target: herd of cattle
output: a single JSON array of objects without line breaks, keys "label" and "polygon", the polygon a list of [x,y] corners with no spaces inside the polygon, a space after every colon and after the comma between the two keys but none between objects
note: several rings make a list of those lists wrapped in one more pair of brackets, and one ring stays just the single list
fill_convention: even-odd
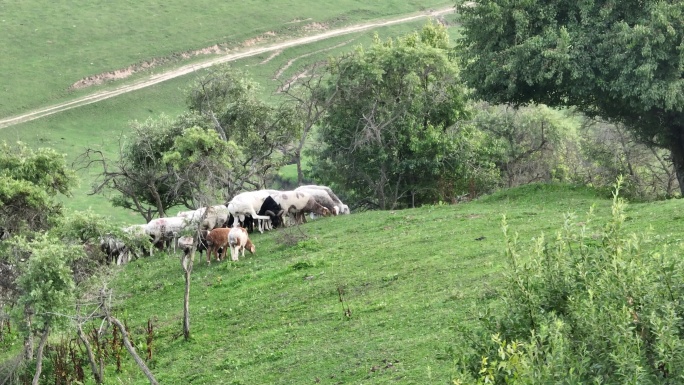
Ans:
[{"label": "herd of cattle", "polygon": [[[231,248],[231,259],[237,262],[240,251],[244,257],[244,249],[254,253],[255,248],[248,236],[248,231],[254,231],[255,226],[260,232],[283,226],[306,222],[306,215],[328,216],[333,215],[350,214],[349,207],[343,203],[328,186],[306,185],[291,191],[263,190],[244,192],[237,195],[226,205],[218,205],[200,208],[196,210],[178,212],[177,216],[154,219],[147,224],[133,225],[122,229],[129,239],[143,240],[139,245],[142,252],[151,254],[154,248],[162,249],[176,246],[187,254],[191,251],[194,244],[199,252],[207,251],[207,261],[209,264],[213,253],[219,261],[225,256],[227,248]],[[138,248],[119,238],[109,235],[100,240],[101,250],[115,263],[120,264],[127,263],[131,257],[138,255]]]}]

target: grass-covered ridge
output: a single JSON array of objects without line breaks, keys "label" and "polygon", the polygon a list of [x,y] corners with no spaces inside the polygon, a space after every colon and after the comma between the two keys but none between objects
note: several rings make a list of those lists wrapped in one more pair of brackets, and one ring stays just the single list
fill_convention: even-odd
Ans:
[{"label": "grass-covered ridge", "polygon": [[271,41],[369,20],[394,16],[433,8],[451,6],[453,2],[440,0],[361,2],[356,0],[343,0],[332,3],[317,1],[282,1],[272,2],[257,0],[239,2],[206,0],[189,3],[181,1],[150,1],[142,3],[128,0],[101,2],[74,1],[67,3],[47,3],[31,0],[20,2],[0,2],[0,23],[4,36],[0,43],[0,71],[4,76],[0,116],[7,116],[61,100],[71,93],[70,86],[82,79],[107,72],[161,64],[185,61],[189,53],[219,46],[225,51],[238,49],[264,39]]},{"label": "grass-covered ridge", "polygon": [[[302,227],[308,238],[290,247],[281,242],[284,231],[251,235],[258,252],[236,263],[222,262],[209,266],[199,260],[193,272],[191,303],[192,341],[183,341],[181,330],[183,279],[177,257],[159,256],[138,260],[122,268],[110,285],[118,295],[117,314],[126,319],[140,348],[144,345],[143,327],[151,317],[156,329],[151,366],[160,383],[264,384],[345,383],[450,383],[455,373],[454,359],[462,338],[453,328],[459,324],[475,322],[473,311],[498,305],[499,285],[506,263],[503,258],[504,243],[500,227],[502,215],[506,215],[510,231],[518,232],[521,244],[529,243],[541,232],[550,235],[562,226],[565,213],[575,212],[579,222],[593,204],[596,215],[594,226],[598,228],[610,217],[610,199],[590,190],[559,185],[530,185],[466,204],[433,206],[401,211],[356,213],[352,215],[318,220]],[[652,227],[665,243],[679,244],[683,226],[677,215],[683,205],[681,199],[628,206],[627,231],[642,231]],[[122,374],[108,373],[107,378],[119,377],[125,383],[147,383],[131,361],[126,361]],[[340,302],[338,289],[344,290],[344,303]]]}]

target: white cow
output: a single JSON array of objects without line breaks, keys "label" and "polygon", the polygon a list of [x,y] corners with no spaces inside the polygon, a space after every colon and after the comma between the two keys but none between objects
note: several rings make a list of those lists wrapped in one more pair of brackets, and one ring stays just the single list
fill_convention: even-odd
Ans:
[{"label": "white cow", "polygon": [[203,207],[196,210],[184,211],[180,211],[176,216],[185,218],[189,221],[195,223],[201,222],[200,230],[211,230],[215,228],[222,227],[227,222],[230,215],[228,209],[225,205],[213,205],[215,206]]},{"label": "white cow", "polygon": [[293,191],[300,192],[304,192],[312,196],[318,204],[328,209],[332,215],[339,215],[340,207],[335,202],[332,198],[325,190],[321,189],[302,187],[298,187]]},{"label": "white cow", "polygon": [[245,248],[252,254],[256,253],[255,252],[255,247],[249,238],[248,234],[246,229],[241,227],[232,227],[228,235],[228,245],[231,251],[231,257],[232,261],[238,261],[238,257],[241,251],[243,259]]},{"label": "white cow", "polygon": [[[152,245],[157,245],[160,241],[165,241],[177,238],[182,232],[190,227],[194,223],[187,218],[181,217],[168,217],[164,218],[159,218],[151,220],[145,227],[145,231],[151,238]],[[175,247],[175,241],[174,243],[174,249]]]},{"label": "white cow", "polygon": [[296,190],[301,189],[305,189],[309,190],[313,189],[325,191],[330,197],[333,201],[337,209],[337,214],[350,214],[349,207],[341,201],[335,193],[329,187],[320,185],[305,185],[297,188]]},{"label": "white cow", "polygon": [[[243,192],[232,198],[227,207],[229,212],[235,219],[233,227],[239,226],[239,223],[244,223],[246,216],[250,216],[254,220],[259,220],[259,231],[263,234],[263,222],[272,220],[269,215],[261,215],[257,214],[260,210],[264,202],[269,195],[269,192],[278,192],[275,190],[259,190],[257,191]],[[274,213],[276,216],[282,213]]]}]

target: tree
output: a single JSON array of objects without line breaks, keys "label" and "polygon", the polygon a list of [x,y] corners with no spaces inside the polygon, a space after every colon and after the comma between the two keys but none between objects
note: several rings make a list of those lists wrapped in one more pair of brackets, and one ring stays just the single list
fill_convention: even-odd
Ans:
[{"label": "tree", "polygon": [[25,270],[18,280],[18,286],[21,292],[19,302],[23,305],[26,325],[25,357],[33,357],[33,347],[32,334],[39,332],[41,337],[36,355],[36,372],[32,384],[38,384],[42,366],[43,353],[50,331],[65,323],[65,319],[62,314],[72,305],[75,286],[69,265],[72,260],[83,256],[83,249],[75,245],[70,247],[62,244],[46,235],[42,235],[30,242],[26,242],[20,237],[15,238],[16,244],[30,254]]},{"label": "tree", "polygon": [[[142,124],[133,123],[133,133],[129,140],[121,139],[119,160],[110,160],[100,151],[89,149],[83,156],[88,165],[99,163],[103,170],[94,188],[95,193],[113,190],[118,194],[111,198],[113,205],[139,212],[148,222],[156,215],[163,217],[170,208],[181,204],[187,207],[198,208],[197,194],[209,185],[225,187],[233,181],[237,151],[235,143],[222,141],[215,132],[206,130],[194,125],[194,121],[184,115],[173,121],[164,115],[157,120],[151,119]],[[218,200],[222,200],[223,196],[214,196]]]},{"label": "tree", "polygon": [[236,170],[237,176],[227,188],[231,197],[246,188],[255,189],[263,188],[267,178],[289,159],[286,148],[301,136],[301,122],[296,111],[290,103],[271,105],[258,98],[259,86],[243,73],[228,66],[219,66],[209,70],[193,84],[187,98],[189,111],[200,118],[202,127],[216,130],[222,139],[235,142],[240,150],[241,155],[238,159],[240,167]]},{"label": "tree", "polygon": [[0,145],[0,232],[18,233],[23,230],[31,231],[44,230],[50,227],[49,218],[60,214],[61,206],[54,198],[59,194],[70,196],[70,190],[76,183],[74,172],[67,168],[64,156],[51,149],[43,148],[33,151],[20,142],[12,146],[3,141]]},{"label": "tree", "polygon": [[445,27],[429,23],[420,31],[395,40],[381,42],[377,36],[373,44],[367,49],[359,47],[352,53],[333,60],[329,66],[330,75],[323,91],[317,94],[330,105],[320,124],[320,147],[315,152],[314,172],[316,177],[325,183],[341,185],[358,196],[368,198],[370,205],[386,210],[401,205],[412,205],[436,201],[440,184],[446,185],[443,180],[463,176],[456,171],[458,154],[453,151],[453,137],[461,132],[454,125],[467,114],[464,88],[459,79],[457,66],[448,56],[448,37]]},{"label": "tree", "polygon": [[684,81],[682,74],[684,59],[680,48],[684,42],[684,3],[657,1],[595,1],[571,2],[562,0],[513,2],[506,0],[481,0],[476,5],[461,7],[463,32],[459,53],[464,63],[464,77],[475,90],[477,96],[494,103],[512,103],[518,105],[534,102],[555,106],[575,106],[584,113],[622,123],[642,140],[670,151],[681,190],[684,191]]},{"label": "tree", "polygon": [[302,165],[302,157],[305,145],[310,142],[309,136],[314,128],[319,122],[336,96],[336,92],[334,91],[321,94],[323,89],[322,85],[326,77],[326,67],[320,63],[316,63],[306,70],[303,76],[298,76],[293,80],[282,82],[279,88],[280,92],[284,95],[293,103],[302,127],[300,136],[294,144],[292,151],[292,156],[297,168],[297,184],[300,185],[304,184],[304,173]]},{"label": "tree", "polygon": [[[293,109],[285,106],[274,107],[260,101],[256,97],[256,85],[242,74],[227,67],[220,67],[211,70],[197,80],[188,93],[188,111],[174,119],[165,116],[131,124],[131,135],[121,138],[118,159],[111,159],[99,150],[90,149],[81,156],[86,167],[98,163],[103,170],[93,190],[95,194],[113,190],[112,204],[139,212],[148,222],[155,216],[164,217],[169,208],[179,205],[195,208],[218,201],[224,202],[246,188],[263,188],[266,180],[287,158],[280,150],[299,136],[299,124]],[[200,204],[198,197],[211,191],[220,193]]]},{"label": "tree", "polygon": [[496,163],[501,172],[505,184],[509,187],[537,181],[548,181],[553,180],[558,167],[562,167],[560,149],[574,131],[565,120],[559,117],[559,113],[544,106],[533,106],[517,109],[507,105],[490,106],[485,103],[478,103],[478,111],[473,118],[472,124],[491,135],[492,139],[497,141],[503,152],[501,158],[497,159]]}]

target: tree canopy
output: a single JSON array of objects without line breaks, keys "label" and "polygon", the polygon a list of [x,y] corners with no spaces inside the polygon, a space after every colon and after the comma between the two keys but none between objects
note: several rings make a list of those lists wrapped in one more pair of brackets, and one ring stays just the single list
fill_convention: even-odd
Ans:
[{"label": "tree canopy", "polygon": [[49,216],[60,213],[61,205],[53,199],[58,194],[69,195],[71,189],[76,183],[75,174],[67,166],[63,155],[56,153],[53,149],[42,148],[33,150],[20,143],[11,146],[4,141],[0,145],[0,237],[3,231],[15,233],[21,230],[27,230],[34,231],[49,228]]},{"label": "tree canopy", "polygon": [[457,170],[463,163],[456,160],[466,152],[455,150],[459,145],[457,137],[464,133],[454,128],[455,123],[467,115],[465,89],[459,79],[458,68],[448,55],[448,36],[443,26],[430,23],[420,31],[395,40],[381,41],[378,37],[369,48],[359,47],[350,54],[339,57],[330,63],[330,77],[321,98],[327,98],[328,108],[319,128],[320,140],[324,145],[315,154],[314,176],[326,183],[338,184],[369,200],[372,207],[387,209],[398,206],[434,202],[441,195],[453,195],[453,191],[440,191],[440,187],[452,185],[453,179],[464,177]]},{"label": "tree canopy", "polygon": [[684,3],[660,1],[593,1],[571,2],[560,0],[544,1],[532,0],[521,2],[505,0],[481,0],[474,6],[461,6],[463,33],[460,47],[464,65],[463,75],[479,97],[495,103],[527,104],[532,102],[558,106],[576,106],[583,112],[623,123],[643,140],[671,151],[681,188],[684,188],[684,82],[682,75],[684,64]]},{"label": "tree canopy", "polygon": [[188,112],[174,118],[164,116],[131,123],[132,132],[121,140],[119,159],[106,159],[103,153],[91,150],[85,154],[86,161],[101,163],[103,170],[94,192],[115,191],[111,201],[116,205],[136,211],[149,220],[155,216],[164,217],[169,208],[180,205],[193,208],[224,201],[247,188],[263,188],[267,177],[286,161],[286,157],[281,150],[299,135],[300,127],[294,111],[284,106],[271,106],[257,98],[258,86],[242,73],[224,65],[210,70],[198,78],[187,93]]}]

